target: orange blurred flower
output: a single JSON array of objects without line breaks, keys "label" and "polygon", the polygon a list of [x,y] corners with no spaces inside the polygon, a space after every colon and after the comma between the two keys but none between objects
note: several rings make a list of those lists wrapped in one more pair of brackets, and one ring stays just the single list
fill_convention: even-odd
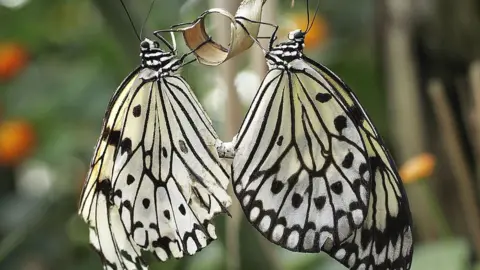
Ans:
[{"label": "orange blurred flower", "polygon": [[19,163],[25,159],[31,152],[35,145],[35,133],[33,128],[28,122],[24,121],[8,121],[6,122],[0,123],[0,164],[7,165],[15,165]]},{"label": "orange blurred flower", "polygon": [[424,153],[410,159],[401,166],[399,173],[404,183],[410,183],[415,182],[421,179],[426,178],[432,175],[435,165],[435,157],[428,153]]},{"label": "orange blurred flower", "polygon": [[21,45],[13,43],[0,43],[0,80],[7,80],[12,78],[15,76],[24,68],[28,61],[28,55],[25,49]]},{"label": "orange blurred flower", "polygon": [[[311,49],[324,44],[328,37],[328,24],[325,18],[318,14],[317,15],[310,30],[307,34],[305,38],[305,48]],[[305,30],[307,26],[307,18],[306,14],[297,14],[293,15],[292,19],[293,23],[292,27],[295,29],[300,29]],[[312,19],[312,15],[310,19]]]}]

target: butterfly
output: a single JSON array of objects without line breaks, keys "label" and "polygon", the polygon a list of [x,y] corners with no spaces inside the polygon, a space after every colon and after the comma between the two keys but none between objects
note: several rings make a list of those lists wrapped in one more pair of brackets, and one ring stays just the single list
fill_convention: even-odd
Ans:
[{"label": "butterfly", "polygon": [[249,222],[268,240],[288,250],[307,253],[325,252],[350,269],[410,269],[413,251],[412,223],[407,196],[393,160],[371,120],[350,88],[329,69],[303,54],[305,34],[309,31],[296,30],[289,33],[288,40],[275,45],[277,26],[270,40],[270,49],[264,53],[269,70],[255,96],[238,133],[230,143],[226,143],[218,149],[222,156],[233,158],[231,170],[234,191]]},{"label": "butterfly", "polygon": [[219,140],[212,123],[187,83],[178,73],[187,54],[177,59],[175,42],[171,45],[156,31],[155,35],[167,45],[168,51],[162,49],[158,42],[145,38],[140,44],[141,64],[122,82],[110,101],[103,122],[103,127],[90,166],[90,170],[83,186],[78,214],[90,225],[90,241],[102,258],[104,269],[147,269],[140,255],[142,250],[152,251],[162,262],[172,257],[179,258],[187,254],[192,255],[203,248],[216,238],[215,229],[211,219],[218,214],[225,213],[232,200],[226,191],[229,180],[229,173],[216,151]]}]

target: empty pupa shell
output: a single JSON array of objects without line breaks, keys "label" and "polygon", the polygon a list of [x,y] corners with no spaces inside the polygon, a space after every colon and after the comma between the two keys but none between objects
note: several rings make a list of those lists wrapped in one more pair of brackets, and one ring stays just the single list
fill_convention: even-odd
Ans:
[{"label": "empty pupa shell", "polygon": [[[212,66],[216,66],[250,48],[254,42],[253,38],[258,37],[259,28],[261,19],[262,9],[266,0],[243,0],[236,12],[235,16],[231,15],[228,11],[218,8],[209,9],[202,14],[193,22],[171,27],[176,32],[182,32],[186,44],[193,52],[200,63]],[[212,40],[206,31],[205,24],[205,18],[211,14],[218,14],[227,18],[230,22],[231,29],[230,34],[230,40],[228,48]]]}]

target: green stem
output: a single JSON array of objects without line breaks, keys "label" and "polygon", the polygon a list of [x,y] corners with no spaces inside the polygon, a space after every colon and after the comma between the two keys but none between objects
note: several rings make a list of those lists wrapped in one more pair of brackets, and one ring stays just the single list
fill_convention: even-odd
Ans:
[{"label": "green stem", "polygon": [[432,191],[428,184],[427,179],[419,179],[420,188],[422,189],[423,193],[427,198],[426,202],[429,202],[429,207],[434,218],[437,223],[437,227],[439,231],[439,237],[441,238],[448,237],[446,238],[453,236],[449,225],[435,195]]}]

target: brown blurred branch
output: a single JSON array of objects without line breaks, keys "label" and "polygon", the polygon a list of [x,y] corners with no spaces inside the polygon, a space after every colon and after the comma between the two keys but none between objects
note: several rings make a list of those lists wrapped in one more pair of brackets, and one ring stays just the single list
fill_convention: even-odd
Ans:
[{"label": "brown blurred branch", "polygon": [[432,102],[434,111],[437,119],[447,155],[450,160],[452,170],[455,177],[454,179],[457,185],[458,192],[458,196],[465,220],[474,246],[476,257],[480,259],[480,220],[479,211],[476,202],[474,190],[472,186],[473,177],[470,172],[467,166],[467,161],[463,152],[456,124],[454,119],[452,110],[449,105],[443,86],[438,80],[434,80],[429,83],[428,92]]},{"label": "brown blurred branch", "polygon": [[389,93],[389,102],[392,108],[391,118],[394,138],[397,143],[396,148],[400,162],[403,162],[409,158],[424,151],[425,150],[424,135],[424,124],[420,102],[420,92],[418,79],[416,73],[416,68],[414,55],[411,48],[411,29],[412,11],[411,0],[405,1],[387,0],[385,6],[388,16],[385,27],[385,41],[386,45],[385,52],[386,70]]},{"label": "brown blurred branch", "polygon": [[[388,0],[377,4],[377,8],[384,9],[377,14],[383,21],[381,28],[382,32],[381,36],[384,44],[383,56],[388,93],[388,100],[391,110],[389,114],[392,131],[392,136],[397,159],[400,164],[412,157],[425,151],[425,125],[421,106],[419,80],[416,70],[416,60],[411,48],[412,32],[413,8],[411,0],[402,1]],[[424,239],[435,239],[439,228],[431,228],[430,218],[432,214],[427,207],[428,203],[419,186],[412,185],[406,187],[409,194],[410,204],[418,206],[411,209],[417,230]]]},{"label": "brown blurred branch", "polygon": [[[470,85],[472,92],[474,104],[471,113],[471,121],[466,122],[471,124],[470,129],[473,131],[471,135],[471,140],[473,144],[475,151],[476,166],[477,174],[480,168],[480,61],[474,61],[470,67],[469,77]],[[480,179],[477,175],[477,191],[480,190]]]},{"label": "brown blurred branch", "polygon": [[[221,65],[219,70],[218,77],[222,79],[226,88],[227,93],[226,112],[226,133],[223,137],[227,139],[223,141],[231,141],[234,135],[237,133],[243,118],[241,103],[237,93],[234,81],[237,70],[236,69],[238,58],[233,58]],[[232,204],[229,210],[232,218],[227,218],[226,223],[226,238],[227,256],[226,261],[228,270],[236,270],[240,269],[240,257],[239,234],[241,222],[243,215],[242,211],[230,185],[229,192],[232,198]],[[222,22],[219,17],[214,17],[216,27],[215,40],[222,42],[228,41],[230,37],[230,24]],[[240,1],[236,0],[224,1],[226,0],[211,0],[211,8],[223,8],[234,14],[239,5]]]}]

